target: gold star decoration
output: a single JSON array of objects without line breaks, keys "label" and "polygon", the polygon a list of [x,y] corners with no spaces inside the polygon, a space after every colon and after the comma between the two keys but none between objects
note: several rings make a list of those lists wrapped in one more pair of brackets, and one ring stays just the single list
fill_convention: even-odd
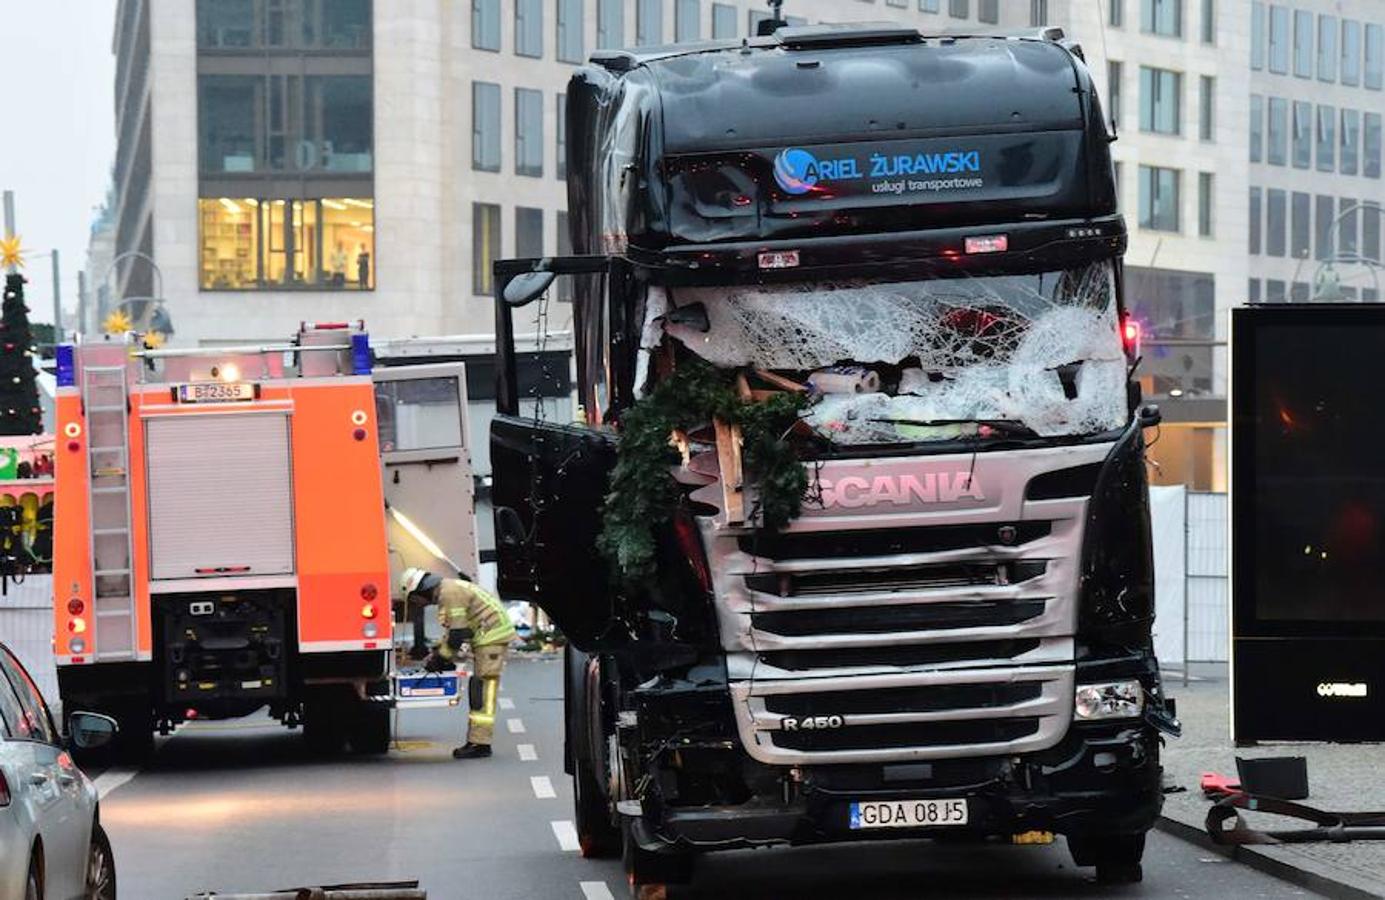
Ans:
[{"label": "gold star decoration", "polygon": [[123,310],[117,309],[108,314],[102,324],[102,330],[107,334],[123,334],[130,331],[133,326],[131,319]]},{"label": "gold star decoration", "polygon": [[17,235],[11,235],[0,240],[0,265],[6,268],[24,266],[21,244],[21,238]]},{"label": "gold star decoration", "polygon": [[156,331],[151,331],[144,336],[143,341],[144,348],[151,350],[161,348],[166,342],[166,337],[163,333]]}]

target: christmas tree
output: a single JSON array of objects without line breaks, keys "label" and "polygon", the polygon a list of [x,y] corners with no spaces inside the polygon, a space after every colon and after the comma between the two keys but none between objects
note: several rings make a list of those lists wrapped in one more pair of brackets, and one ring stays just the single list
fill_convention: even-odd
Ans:
[{"label": "christmas tree", "polygon": [[15,271],[5,276],[3,303],[0,307],[0,435],[26,435],[42,433],[42,416],[37,394],[36,373],[33,363],[34,346],[28,317],[29,310],[24,301],[24,277]]}]

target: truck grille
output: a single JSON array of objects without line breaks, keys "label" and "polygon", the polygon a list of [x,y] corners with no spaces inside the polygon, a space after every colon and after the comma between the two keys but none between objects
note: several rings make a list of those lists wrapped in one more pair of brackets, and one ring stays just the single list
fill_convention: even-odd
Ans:
[{"label": "truck grille", "polygon": [[[878,503],[852,501],[805,507],[803,516],[778,533],[729,527],[721,514],[701,520],[740,737],[751,757],[768,764],[871,764],[994,756],[1043,750],[1060,742],[1072,719],[1079,562],[1091,475],[1109,452],[1109,445],[1094,445],[934,457],[824,461],[815,476],[834,484],[879,485]],[[978,487],[973,496],[956,501],[910,499],[890,486],[960,472]],[[714,485],[695,491],[693,499],[719,508],[721,489]]]},{"label": "truck grille", "polygon": [[975,745],[1001,745],[1035,734],[1039,728],[1039,718],[1028,717],[1002,720],[873,725],[827,730],[775,732],[772,738],[774,745],[787,750],[824,752],[862,750],[877,748],[933,748]]},{"label": "truck grille", "polygon": [[1038,649],[1041,643],[1039,639],[1020,640],[978,641],[959,643],[850,648],[817,650],[812,649],[772,651],[759,654],[759,661],[768,667],[793,672],[799,671],[886,667],[907,668],[966,662],[1010,661]]}]

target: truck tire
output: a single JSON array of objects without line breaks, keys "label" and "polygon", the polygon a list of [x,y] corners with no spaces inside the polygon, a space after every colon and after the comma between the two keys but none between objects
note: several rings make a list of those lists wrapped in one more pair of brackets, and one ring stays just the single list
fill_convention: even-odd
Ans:
[{"label": "truck tire", "polygon": [[304,700],[303,733],[309,752],[315,756],[331,756],[340,753],[346,743],[347,735],[344,720],[348,711],[333,691],[326,689],[317,689],[309,692]]},{"label": "truck tire", "polygon": [[663,896],[666,886],[686,884],[692,880],[696,859],[695,854],[684,851],[667,850],[653,851],[641,847],[635,833],[635,827],[626,819],[621,826],[623,865],[633,900],[650,900]]},{"label": "truck tire", "polygon": [[605,747],[604,733],[595,741],[592,737],[592,729],[601,729],[599,693],[593,706],[592,690],[600,691],[599,677],[594,677],[588,656],[568,646],[565,650],[565,667],[567,682],[565,686],[566,752],[573,777],[574,797],[574,822],[583,858],[613,858],[621,853],[621,830],[613,823],[611,806],[605,788],[607,765],[603,754],[595,756],[597,746]]},{"label": "truck tire", "polygon": [[1141,882],[1143,875],[1141,862],[1145,844],[1145,832],[1133,834],[1068,836],[1069,850],[1076,864],[1082,866],[1095,866],[1098,883],[1105,884],[1127,884]]},{"label": "truck tire", "polygon": [[359,755],[382,755],[389,751],[391,740],[391,728],[390,709],[386,706],[378,704],[371,704],[358,701],[349,727],[348,738],[353,752]]}]

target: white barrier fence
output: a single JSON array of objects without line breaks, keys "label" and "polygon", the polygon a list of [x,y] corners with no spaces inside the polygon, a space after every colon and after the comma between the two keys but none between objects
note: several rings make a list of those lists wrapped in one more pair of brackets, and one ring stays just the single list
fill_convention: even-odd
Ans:
[{"label": "white barrier fence", "polygon": [[1161,661],[1181,666],[1187,662],[1225,662],[1229,657],[1227,494],[1190,492],[1181,486],[1151,488],[1151,508],[1153,524],[1156,577],[1155,651]]},{"label": "white barrier fence", "polygon": [[53,618],[52,611],[52,575],[28,575],[22,582],[9,582],[5,595],[0,595],[0,640],[8,646],[30,673],[50,703],[56,704],[58,699],[57,680],[52,651]]}]

